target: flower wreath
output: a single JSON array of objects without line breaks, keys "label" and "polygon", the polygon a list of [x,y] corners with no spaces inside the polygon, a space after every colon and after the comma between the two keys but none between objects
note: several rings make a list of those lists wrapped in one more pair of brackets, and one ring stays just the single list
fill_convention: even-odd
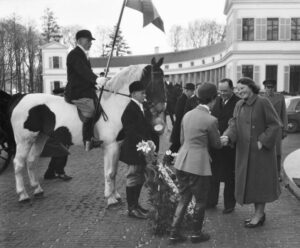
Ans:
[{"label": "flower wreath", "polygon": [[[155,235],[163,235],[169,232],[174,213],[179,199],[179,189],[178,189],[176,176],[173,169],[169,167],[174,159],[176,159],[177,153],[172,153],[170,150],[166,151],[163,162],[157,162],[157,155],[155,152],[155,144],[150,140],[146,141],[142,141],[137,144],[137,151],[141,151],[144,155],[147,163],[147,178],[145,186],[149,189],[149,201],[153,208],[150,214],[151,223],[151,227]],[[187,221],[193,213],[195,203],[194,198],[188,206],[186,217]]]}]

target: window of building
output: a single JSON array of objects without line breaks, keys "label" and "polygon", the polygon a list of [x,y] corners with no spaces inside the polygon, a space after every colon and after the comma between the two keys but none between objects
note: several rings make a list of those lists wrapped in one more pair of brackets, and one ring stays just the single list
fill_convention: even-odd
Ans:
[{"label": "window of building", "polygon": [[300,40],[300,18],[291,18],[291,40]]},{"label": "window of building", "polygon": [[169,65],[165,65],[164,67],[167,71],[169,69]]},{"label": "window of building", "polygon": [[191,61],[190,64],[190,66],[194,66],[194,61]]},{"label": "window of building", "polygon": [[215,57],[212,57],[212,62],[215,62]]},{"label": "window of building", "polygon": [[59,69],[60,67],[60,65],[59,60],[60,60],[58,56],[54,56],[53,59],[53,68],[55,69]]},{"label": "window of building", "polygon": [[298,65],[291,65],[290,68],[290,93],[294,93],[299,94],[300,92],[300,84],[299,86],[300,78],[300,66]]},{"label": "window of building", "polygon": [[242,32],[242,36],[244,41],[253,41],[254,39],[254,18],[244,18],[243,21]]},{"label": "window of building", "polygon": [[278,40],[279,23],[279,19],[277,18],[268,18],[267,21],[267,40]]},{"label": "window of building", "polygon": [[252,79],[253,79],[253,65],[242,65],[242,76],[244,77],[248,77]]},{"label": "window of building", "polygon": [[60,88],[60,81],[54,81],[54,89],[56,89]]},{"label": "window of building", "polygon": [[277,65],[266,65],[266,80],[273,80],[277,81]]},{"label": "window of building", "polygon": [[203,64],[205,64],[205,60],[203,58],[202,63]]},{"label": "window of building", "polygon": [[179,66],[177,67],[182,68],[182,64],[181,63],[177,65]]}]

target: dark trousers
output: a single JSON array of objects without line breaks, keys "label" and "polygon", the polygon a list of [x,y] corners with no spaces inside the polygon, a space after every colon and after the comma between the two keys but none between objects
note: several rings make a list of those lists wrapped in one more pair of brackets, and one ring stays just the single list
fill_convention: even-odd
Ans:
[{"label": "dark trousers", "polygon": [[64,168],[65,168],[67,162],[68,156],[67,154],[67,156],[57,157],[52,157],[50,162],[48,166],[48,168],[45,174],[45,176],[50,176],[48,177],[55,176],[57,174],[65,174]]},{"label": "dark trousers", "polygon": [[197,175],[182,171],[177,170],[176,173],[178,179],[180,195],[180,199],[177,206],[174,216],[172,224],[172,232],[179,232],[180,227],[187,208],[193,196],[195,197],[195,205],[192,223],[192,228],[194,233],[198,233],[201,232],[203,224],[205,212],[206,203],[210,185],[210,176],[203,176]]},{"label": "dark trousers", "polygon": [[[224,182],[224,189],[223,193],[224,201],[224,208],[226,209],[235,207],[236,201],[234,196],[235,186],[235,181],[234,176],[225,179]],[[216,177],[217,176],[212,176],[210,190],[208,195],[207,206],[209,207],[213,207],[217,205],[218,203],[219,194],[220,186],[220,178]]]}]

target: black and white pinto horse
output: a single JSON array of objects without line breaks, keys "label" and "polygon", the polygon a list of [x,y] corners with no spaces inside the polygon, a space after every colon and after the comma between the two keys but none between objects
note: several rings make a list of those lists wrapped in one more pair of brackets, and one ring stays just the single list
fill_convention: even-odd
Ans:
[{"label": "black and white pinto horse", "polygon": [[[26,94],[18,103],[13,110],[11,114],[11,123],[13,128],[16,145],[16,152],[14,160],[14,165],[16,185],[16,191],[19,196],[19,202],[26,201],[30,199],[24,185],[22,171],[26,164],[27,166],[30,184],[34,189],[34,196],[43,195],[43,190],[34,172],[34,166],[36,158],[40,155],[49,136],[64,139],[64,143],[71,145],[82,145],[82,123],[79,117],[76,106],[68,103],[62,97],[40,93]],[[107,82],[101,100],[101,105],[106,114],[107,119],[102,115],[95,125],[95,135],[104,142],[102,146],[104,153],[105,195],[108,205],[115,204],[119,202],[121,198],[115,187],[115,182],[118,166],[120,143],[117,139],[118,135],[122,129],[121,116],[125,108],[130,101],[129,94],[129,83],[139,80],[145,84],[146,89],[147,101],[151,115],[152,124],[161,127],[165,125],[163,113],[165,109],[165,103],[166,99],[163,78],[163,72],[160,67],[164,61],[162,57],[157,63],[154,57],[149,65],[132,65],[123,69]]]}]

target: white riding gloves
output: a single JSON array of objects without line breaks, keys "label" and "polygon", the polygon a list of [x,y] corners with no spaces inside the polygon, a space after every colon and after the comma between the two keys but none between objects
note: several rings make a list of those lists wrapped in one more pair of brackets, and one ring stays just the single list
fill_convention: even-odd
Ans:
[{"label": "white riding gloves", "polygon": [[96,80],[96,86],[99,90],[100,89],[104,86],[105,86],[106,82],[107,84],[108,78],[102,77],[98,77]]}]

